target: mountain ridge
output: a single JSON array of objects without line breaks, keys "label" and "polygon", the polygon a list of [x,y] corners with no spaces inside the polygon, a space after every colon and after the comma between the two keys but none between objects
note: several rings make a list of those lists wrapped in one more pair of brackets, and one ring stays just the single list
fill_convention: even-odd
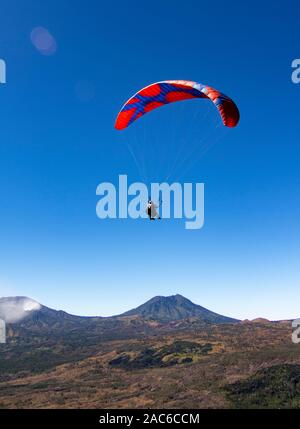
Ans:
[{"label": "mountain ridge", "polygon": [[135,308],[118,315],[104,317],[98,316],[83,316],[70,314],[62,310],[55,310],[45,306],[30,298],[18,296],[14,297],[4,297],[0,298],[0,318],[9,323],[16,323],[26,319],[50,320],[52,324],[60,320],[72,320],[72,321],[105,319],[107,320],[132,316],[136,316],[148,320],[153,320],[164,323],[192,318],[197,318],[203,322],[214,323],[237,323],[239,320],[218,314],[207,309],[193,302],[179,294],[168,296],[156,296]]},{"label": "mountain ridge", "polygon": [[214,323],[236,323],[240,320],[218,314],[192,302],[188,299],[179,294],[168,296],[155,296],[146,302],[135,308],[119,315],[119,317],[130,316],[139,316],[149,320],[150,319],[163,322],[167,322],[185,319],[193,317],[197,317],[207,322]]}]

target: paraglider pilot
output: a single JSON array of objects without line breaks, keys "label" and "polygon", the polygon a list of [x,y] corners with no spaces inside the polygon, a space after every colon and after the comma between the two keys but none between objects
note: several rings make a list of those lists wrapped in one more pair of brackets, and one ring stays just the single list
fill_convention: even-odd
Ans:
[{"label": "paraglider pilot", "polygon": [[149,198],[147,205],[147,210],[146,208],[147,216],[148,214],[150,220],[155,220],[155,218],[160,219],[162,218],[159,215],[159,214],[156,209],[160,206],[158,205],[157,205],[150,199]]}]

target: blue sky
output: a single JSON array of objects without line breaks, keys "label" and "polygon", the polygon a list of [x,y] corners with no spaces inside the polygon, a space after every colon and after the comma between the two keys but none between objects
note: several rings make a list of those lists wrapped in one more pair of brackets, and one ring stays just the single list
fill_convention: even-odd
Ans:
[{"label": "blue sky", "polygon": [[[298,26],[300,7],[295,0],[286,2],[283,6],[255,1],[241,3],[190,1],[184,3],[173,1],[129,2],[70,1],[5,1],[1,5],[0,30],[0,55],[7,63],[7,85],[0,85],[1,113],[0,170],[0,294],[29,296],[50,307],[84,315],[110,315],[125,311],[156,295],[182,294],[197,303],[222,314],[245,319],[260,316],[274,319],[299,317],[300,288],[299,258],[300,208],[299,137],[300,133],[299,104],[300,86],[291,82],[291,61],[300,56]],[[159,222],[124,220],[100,221],[95,215],[97,185],[104,181],[116,182],[118,174],[128,174],[130,181],[140,180],[136,166],[120,135],[113,127],[116,114],[123,103],[138,89],[153,82],[167,79],[189,79],[214,86],[234,98],[241,111],[241,125],[227,133],[183,176],[184,181],[205,182],[205,227],[198,231],[186,231],[182,222],[172,220]],[[153,112],[136,124],[135,137],[149,143],[156,137],[162,148],[177,148],[176,135],[169,141],[165,133],[175,124],[183,124],[191,109],[201,109],[200,100],[186,107],[174,106]],[[43,55],[31,44],[30,33],[38,25],[47,28],[56,40],[57,50],[53,55]],[[169,155],[162,151],[157,153],[158,175],[164,175],[164,157]],[[200,135],[205,125],[194,120],[188,136]]]}]

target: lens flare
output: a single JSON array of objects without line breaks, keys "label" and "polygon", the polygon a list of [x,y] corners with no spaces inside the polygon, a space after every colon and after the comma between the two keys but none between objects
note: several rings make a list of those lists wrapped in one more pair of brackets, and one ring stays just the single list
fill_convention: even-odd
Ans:
[{"label": "lens flare", "polygon": [[52,55],[56,52],[57,48],[57,44],[55,39],[50,32],[46,28],[42,27],[35,27],[31,32],[30,38],[33,45],[38,51],[39,52],[44,55]]}]

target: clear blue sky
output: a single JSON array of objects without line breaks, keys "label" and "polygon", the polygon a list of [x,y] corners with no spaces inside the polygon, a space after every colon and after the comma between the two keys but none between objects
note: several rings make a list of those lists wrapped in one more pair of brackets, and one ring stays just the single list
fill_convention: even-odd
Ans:
[{"label": "clear blue sky", "polygon": [[[300,86],[291,83],[291,61],[300,57],[299,38],[299,2],[293,1],[271,3],[259,1],[229,2],[193,1],[110,2],[65,0],[26,1],[2,0],[0,21],[0,57],[7,62],[7,85],[0,85],[1,113],[0,172],[0,295],[27,295],[50,307],[84,315],[110,315],[125,311],[156,295],[182,294],[195,302],[219,313],[238,318],[295,318],[300,316],[299,260],[300,208],[299,138],[300,134],[299,107]],[[184,179],[206,183],[205,227],[198,231],[187,231],[179,221],[100,221],[95,214],[97,184],[103,181],[115,181],[119,173],[128,174],[132,181],[139,179],[135,164],[113,127],[115,116],[123,102],[137,90],[150,83],[167,79],[191,79],[216,87],[234,98],[241,111],[240,127],[232,130],[201,159]],[[47,28],[55,38],[58,48],[53,55],[41,55],[31,42],[30,33],[37,25]],[[148,116],[168,119],[167,107]],[[191,133],[199,133],[199,124],[195,120]],[[182,108],[171,110],[178,120]],[[145,129],[147,134],[147,119],[143,118]],[[169,144],[164,135],[161,144]]]}]

